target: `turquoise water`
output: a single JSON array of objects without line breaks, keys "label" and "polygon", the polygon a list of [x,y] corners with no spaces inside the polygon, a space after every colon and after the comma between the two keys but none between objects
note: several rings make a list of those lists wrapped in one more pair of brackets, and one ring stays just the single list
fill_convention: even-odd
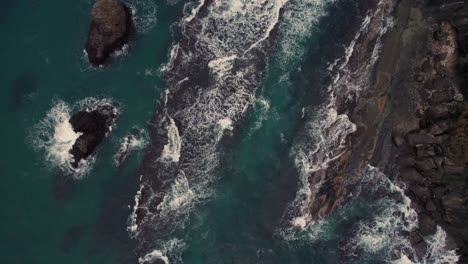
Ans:
[{"label": "turquoise water", "polygon": [[[93,1],[8,1],[2,11],[0,28],[3,36],[0,53],[5,63],[0,74],[2,108],[1,117],[5,125],[1,137],[6,139],[2,145],[5,151],[1,156],[2,176],[1,192],[4,198],[1,205],[3,211],[0,232],[0,263],[118,263],[134,259],[132,252],[134,246],[126,233],[126,223],[130,210],[126,207],[133,202],[133,196],[138,187],[136,175],[141,153],[131,156],[122,169],[116,169],[112,163],[112,157],[119,147],[120,139],[134,127],[145,128],[163,89],[161,81],[156,73],[157,67],[167,59],[167,51],[171,41],[169,27],[181,12],[181,5],[167,5],[163,2],[157,4],[158,20],[155,26],[146,33],[137,35],[137,39],[130,45],[129,55],[117,58],[111,65],[100,69],[91,69],[82,56],[89,24],[89,12]],[[100,149],[96,163],[90,174],[81,180],[65,179],[56,176],[57,170],[44,160],[45,151],[36,151],[32,146],[31,136],[33,128],[55,104],[56,100],[62,100],[71,105],[89,96],[99,98],[111,98],[122,105],[122,113],[115,128]],[[145,75],[145,71],[151,71],[153,76]],[[146,8],[139,12],[145,15]]]},{"label": "turquoise water", "polygon": [[[2,168],[2,220],[0,228],[0,263],[135,263],[137,258],[134,252],[136,244],[127,234],[127,223],[138,187],[139,169],[144,151],[135,151],[119,169],[114,166],[112,158],[120,146],[120,141],[133,127],[145,129],[165,87],[157,71],[161,64],[167,62],[168,51],[177,34],[172,34],[171,26],[182,17],[183,2],[172,4],[164,1],[134,0],[137,11],[142,30],[130,44],[128,54],[118,57],[107,67],[92,69],[83,57],[83,48],[89,24],[88,13],[94,1],[63,2],[54,0],[47,2],[9,1],[5,6],[0,17],[1,29],[4,36],[0,53],[5,65],[0,73],[3,129],[4,151],[0,160]],[[388,245],[360,258],[346,257],[347,242],[355,237],[360,222],[370,221],[384,209],[383,203],[370,203],[358,198],[328,218],[323,224],[299,233],[291,240],[285,240],[279,233],[284,214],[296,194],[299,177],[294,165],[292,147],[303,132],[304,122],[309,119],[309,112],[302,116],[304,107],[310,109],[323,102],[323,89],[327,79],[326,63],[343,54],[343,46],[351,40],[356,21],[362,20],[363,13],[353,16],[355,5],[345,2],[327,10],[329,15],[305,27],[305,36],[288,36],[300,50],[288,53],[279,36],[256,96],[256,101],[243,125],[222,142],[221,165],[215,172],[214,195],[207,203],[199,206],[192,214],[183,235],[186,243],[180,260],[188,263],[382,263]],[[45,160],[45,151],[34,148],[35,126],[60,99],[71,106],[87,97],[109,98],[121,104],[121,113],[113,130],[99,149],[96,162],[88,175],[78,180],[61,175],[56,168]],[[157,6],[155,24],[153,10]]]}]

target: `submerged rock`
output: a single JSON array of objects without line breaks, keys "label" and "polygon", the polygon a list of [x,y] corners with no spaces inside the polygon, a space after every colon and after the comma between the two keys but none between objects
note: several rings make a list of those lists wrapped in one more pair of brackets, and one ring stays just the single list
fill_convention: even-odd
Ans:
[{"label": "submerged rock", "polygon": [[100,65],[105,62],[112,52],[121,48],[128,40],[132,27],[131,9],[124,4],[116,0],[97,0],[92,9],[91,16],[91,24],[85,49],[87,53],[89,61],[94,65]]},{"label": "submerged rock", "polygon": [[106,135],[110,130],[113,122],[117,115],[117,108],[111,105],[103,105],[92,111],[79,111],[72,116],[69,121],[76,133],[82,133],[80,137],[77,139],[70,152],[73,156],[72,166],[77,168],[81,160],[88,158],[95,150],[98,145],[102,142]]}]

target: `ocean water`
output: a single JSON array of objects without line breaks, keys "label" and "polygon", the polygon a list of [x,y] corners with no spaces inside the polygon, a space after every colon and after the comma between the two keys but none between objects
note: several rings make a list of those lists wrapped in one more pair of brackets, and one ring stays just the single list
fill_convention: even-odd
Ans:
[{"label": "ocean water", "polygon": [[[89,24],[88,13],[94,1],[65,2],[55,1],[8,1],[1,12],[0,27],[4,36],[1,52],[5,65],[0,73],[4,148],[0,161],[2,168],[2,217],[0,228],[0,263],[366,263],[412,263],[414,252],[405,235],[418,225],[400,185],[389,180],[378,169],[371,166],[363,177],[364,192],[327,218],[314,222],[300,213],[290,220],[291,211],[300,212],[308,193],[298,161],[298,144],[312,137],[309,128],[320,127],[317,111],[329,95],[328,84],[335,75],[328,69],[337,59],[346,57],[355,36],[364,25],[369,14],[365,1],[314,0],[262,1],[214,1],[220,7],[211,13],[203,8],[206,2],[127,0],[134,11],[137,34],[127,48],[115,54],[111,64],[101,68],[91,68],[82,53]],[[171,82],[184,83],[184,76],[172,76],[179,64],[195,68],[196,59],[173,65],[170,54],[176,52],[181,33],[177,25],[188,25],[200,13],[215,21],[231,35],[216,34],[200,40],[200,47],[214,57],[208,65],[218,86],[244,85],[243,78],[255,79],[254,91],[246,89],[238,93],[248,98],[238,104],[247,107],[244,114],[237,105],[221,104],[229,110],[207,107],[183,112],[215,118],[209,121],[183,116],[193,127],[214,121],[214,130],[193,133],[213,140],[215,147],[207,147],[207,156],[200,155],[196,161],[214,161],[207,174],[189,173],[189,164],[171,180],[157,209],[160,218],[147,222],[144,230],[157,230],[162,237],[143,236],[153,249],[142,256],[138,251],[140,228],[133,217],[141,195],[141,168],[145,149],[152,143],[148,129],[153,113],[159,106],[170,103]],[[110,100],[119,104],[119,116],[111,131],[82,174],[68,175],[62,173],[68,158],[67,149],[77,136],[66,122],[72,113],[85,105],[91,106]],[[186,146],[198,147],[178,128],[181,117],[171,106],[166,106],[168,140],[157,162],[174,166],[187,160]],[[242,60],[243,65],[256,68],[252,76],[247,70],[240,75],[228,76],[239,53],[265,47],[265,67]],[[455,253],[443,251],[445,233],[441,230],[427,240],[431,246],[426,259],[418,263],[442,263],[456,259]],[[393,198],[380,197],[376,190],[380,187],[388,190]],[[157,223],[167,223],[167,219],[176,224],[162,227]],[[236,21],[245,15],[247,21]],[[244,33],[239,27],[249,28]]]}]

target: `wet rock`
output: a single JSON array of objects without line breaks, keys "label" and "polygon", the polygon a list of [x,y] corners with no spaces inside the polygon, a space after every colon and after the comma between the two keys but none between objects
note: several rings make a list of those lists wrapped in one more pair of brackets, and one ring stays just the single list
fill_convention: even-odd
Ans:
[{"label": "wet rock", "polygon": [[426,206],[425,207],[427,211],[431,212],[435,212],[437,209],[438,208],[436,206],[432,200],[429,200],[426,204]]},{"label": "wet rock", "polygon": [[428,170],[421,173],[422,175],[432,183],[440,183],[442,180],[443,173],[442,171],[437,169],[432,169],[434,170]]},{"label": "wet rock", "polygon": [[429,216],[425,214],[419,214],[418,218],[419,222],[419,229],[422,236],[428,236],[432,235],[436,232],[437,226],[434,220]]},{"label": "wet rock", "polygon": [[442,205],[445,209],[445,213],[444,220],[449,223],[455,224],[461,222],[465,222],[466,224],[466,219],[460,219],[457,215],[463,211],[462,208],[464,208],[464,200],[462,196],[452,193],[449,194],[444,196],[443,196],[441,200],[442,200]]},{"label": "wet rock", "polygon": [[94,65],[101,65],[106,61],[112,52],[121,48],[128,41],[132,28],[131,10],[124,4],[116,0],[97,0],[92,9],[91,14],[91,23],[87,41],[85,48],[90,62]]},{"label": "wet rock", "polygon": [[446,166],[444,167],[445,173],[455,175],[463,175],[466,169],[464,168],[466,167],[456,166]]},{"label": "wet rock", "polygon": [[436,169],[437,167],[432,158],[425,158],[427,159],[420,160],[416,162],[415,167],[420,171],[429,171],[433,169]]},{"label": "wet rock", "polygon": [[453,93],[451,89],[447,89],[449,90],[437,91],[436,91],[432,93],[431,102],[433,104],[440,104],[438,103],[448,102],[453,100]]},{"label": "wet rock", "polygon": [[393,135],[393,141],[396,146],[399,147],[403,145],[405,143],[404,138],[399,135]]},{"label": "wet rock", "polygon": [[404,170],[401,174],[401,178],[406,181],[419,183],[424,182],[424,179],[421,174],[413,168],[412,168]]},{"label": "wet rock", "polygon": [[413,245],[413,249],[414,249],[417,256],[420,259],[424,258],[425,255],[427,250],[427,245],[425,241],[422,241],[418,243]]},{"label": "wet rock", "polygon": [[423,158],[435,156],[435,151],[433,146],[431,145],[425,145],[421,144],[423,145],[417,145],[416,148],[416,156],[419,158]]},{"label": "wet rock", "polygon": [[109,105],[103,105],[92,111],[79,111],[72,116],[69,121],[74,131],[82,133],[82,135],[77,139],[70,152],[73,156],[74,160],[71,165],[77,168],[81,160],[83,160],[90,156],[94,152],[96,148],[103,140],[109,131],[112,124],[117,115],[117,110],[115,106]]},{"label": "wet rock", "polygon": [[429,130],[429,133],[436,136],[440,135],[447,132],[450,128],[450,122],[447,120],[442,120],[433,125]]},{"label": "wet rock", "polygon": [[405,168],[409,167],[413,167],[415,165],[416,161],[416,159],[411,155],[404,155],[399,157],[398,158],[398,162],[401,167]]},{"label": "wet rock", "polygon": [[422,201],[426,201],[431,198],[431,193],[427,187],[415,184],[415,185],[410,186],[410,191],[418,198]]},{"label": "wet rock", "polygon": [[407,140],[409,145],[411,146],[415,146],[423,144],[431,144],[438,143],[438,140],[432,135],[422,130],[415,133],[411,133],[407,135]]},{"label": "wet rock", "polygon": [[423,241],[423,239],[419,233],[415,231],[411,231],[409,235],[409,239],[412,245],[415,245],[422,241]]},{"label": "wet rock", "polygon": [[435,106],[428,108],[427,112],[427,116],[432,120],[435,122],[436,120],[446,119],[450,117],[449,107],[448,109],[447,105],[438,105],[436,106]]}]

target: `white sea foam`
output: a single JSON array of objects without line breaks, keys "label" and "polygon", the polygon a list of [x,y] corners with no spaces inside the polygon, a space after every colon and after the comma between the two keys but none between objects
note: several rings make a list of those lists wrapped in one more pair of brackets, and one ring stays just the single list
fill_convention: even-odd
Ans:
[{"label": "white sea foam", "polygon": [[[194,193],[190,188],[188,180],[185,175],[184,171],[180,171],[178,176],[177,176],[172,184],[169,192],[164,195],[163,201],[159,204],[157,208],[161,211],[160,216],[167,217],[169,213],[178,210],[182,209],[184,207],[191,206],[191,202],[194,197]],[[178,219],[173,219],[176,221]]]},{"label": "white sea foam", "polygon": [[[142,192],[144,185],[140,185],[140,187],[135,196],[134,199],[135,204],[134,204],[132,212],[129,218],[129,223],[127,227],[127,231],[128,231],[131,238],[133,238],[137,236],[138,229],[137,218],[137,211],[139,208],[140,204],[140,200]],[[140,175],[140,179],[141,181],[141,177]]]},{"label": "white sea foam", "polygon": [[117,152],[113,157],[114,163],[117,167],[121,165],[126,159],[131,152],[142,149],[148,144],[148,135],[144,129],[135,129],[135,133],[132,133],[123,137],[120,141],[120,146]]},{"label": "white sea foam", "polygon": [[267,120],[268,119],[268,115],[270,108],[270,103],[267,99],[263,97],[259,97],[258,99],[257,97],[254,107],[256,115],[259,115],[257,116],[255,124],[251,130],[250,133],[251,134],[261,128],[263,122]]},{"label": "white sea foam", "polygon": [[164,147],[161,157],[162,162],[179,162],[181,147],[181,140],[177,126],[172,118],[168,116],[169,120],[169,123],[167,127],[168,142]]},{"label": "white sea foam", "polygon": [[280,39],[279,44],[281,52],[278,57],[284,70],[296,68],[305,51],[305,42],[311,35],[315,31],[314,28],[320,18],[326,15],[326,6],[337,1],[335,0],[291,0],[283,15],[283,20],[280,27]]},{"label": "white sea foam", "polygon": [[[316,173],[322,170],[326,169],[331,162],[339,158],[346,150],[345,142],[348,136],[356,131],[356,126],[349,119],[346,113],[337,114],[337,100],[344,95],[348,95],[347,100],[358,96],[359,91],[368,86],[372,67],[368,67],[364,70],[360,68],[355,71],[348,63],[354,54],[356,46],[361,35],[368,33],[370,27],[387,28],[383,14],[387,14],[388,10],[381,2],[374,11],[364,18],[358,31],[350,43],[344,50],[344,56],[330,64],[328,68],[334,76],[332,78],[333,82],[327,87],[328,98],[325,103],[313,109],[303,109],[309,113],[315,113],[306,124],[304,131],[305,136],[296,140],[291,152],[294,158],[299,175],[299,187],[295,199],[290,205],[285,216],[289,223],[279,231],[285,239],[295,238],[294,232],[302,232],[314,223],[310,208],[315,199],[316,194],[324,182],[324,173]],[[304,21],[305,28],[299,27],[286,37],[294,39],[294,36],[307,36],[305,32],[311,31],[309,24],[316,20],[318,16],[311,13]],[[289,41],[281,44],[286,46],[282,48],[287,54],[284,58],[296,59],[304,52],[297,47],[294,41]],[[362,58],[362,64],[368,65],[367,59],[372,58],[378,54],[371,54]],[[313,3],[305,2],[304,8],[314,7],[318,2],[313,1]],[[294,13],[288,14],[286,10],[286,17],[291,16],[291,21],[296,21],[297,17]],[[381,38],[386,31],[386,30],[377,30],[377,39]],[[323,9],[328,2],[322,2],[319,6]],[[286,61],[288,68],[290,63]]]},{"label": "white sea foam", "polygon": [[178,252],[182,251],[185,247],[185,243],[181,240],[177,239],[171,239],[162,243],[160,249],[155,249],[143,256],[138,259],[139,264],[150,264],[157,260],[163,261],[163,263],[168,264],[170,263],[170,256],[172,260],[173,259],[179,260],[177,256]]},{"label": "white sea foam", "polygon": [[[365,254],[378,254],[384,256],[388,262],[398,264],[411,264],[416,263],[427,264],[433,264],[456,263],[459,258],[455,250],[447,250],[447,242],[446,233],[439,225],[435,234],[424,239],[427,244],[427,248],[425,256],[421,259],[419,259],[409,240],[409,232],[417,230],[418,226],[418,217],[416,211],[411,208],[411,200],[405,194],[403,188],[392,182],[382,173],[376,167],[369,166],[362,183],[372,186],[371,191],[376,192],[382,192],[382,186],[389,194],[393,194],[392,198],[384,198],[381,205],[384,209],[370,221],[360,223],[356,232],[355,237],[348,242],[347,248],[352,256],[356,251],[363,250]],[[397,260],[394,256],[398,256]]]},{"label": "white sea foam", "polygon": [[[52,167],[61,169],[62,171],[71,175],[76,179],[81,178],[89,173],[95,161],[95,155],[91,155],[85,160],[81,160],[76,168],[71,165],[73,161],[73,157],[70,151],[75,142],[82,133],[74,131],[69,121],[73,112],[81,110],[90,111],[94,110],[98,107],[105,104],[111,104],[111,99],[99,99],[88,97],[71,106],[62,100],[57,101],[54,105],[48,112],[45,118],[35,125],[31,134],[32,144],[36,150],[45,151],[45,158],[48,165]],[[114,107],[115,114],[117,114],[118,109]]]},{"label": "white sea foam", "polygon": [[371,182],[372,192],[382,192],[382,187],[390,194],[397,195],[398,199],[381,199],[381,207],[385,208],[379,213],[369,222],[360,222],[354,238],[348,242],[348,250],[352,253],[362,250],[367,254],[373,254],[382,253],[390,261],[393,256],[400,256],[402,252],[415,254],[407,234],[412,231],[416,230],[418,226],[418,220],[416,211],[411,208],[411,201],[404,193],[404,189],[390,181],[387,177],[376,168],[371,166],[368,166],[366,183]]},{"label": "white sea foam", "polygon": [[69,122],[71,111],[70,106],[63,101],[58,101],[47,114],[45,118],[34,127],[34,146],[39,149],[46,151],[46,158],[48,162],[67,171],[72,170],[70,163],[74,160],[72,154],[69,152],[77,139],[82,133],[76,133]]},{"label": "white sea foam", "polygon": [[[146,198],[144,204],[138,204],[146,213],[141,221],[139,229],[142,225],[149,226],[156,233],[171,233],[184,225],[192,208],[209,199],[213,192],[211,185],[216,178],[213,172],[219,166],[219,144],[222,138],[228,136],[239,121],[243,119],[249,107],[255,104],[255,91],[261,80],[264,66],[265,47],[269,47],[271,34],[279,21],[281,9],[287,8],[287,0],[269,0],[247,1],[237,0],[225,1],[217,0],[208,2],[202,1],[188,4],[193,7],[179,24],[183,41],[172,46],[167,64],[161,67],[161,72],[166,78],[167,90],[161,112],[177,121],[178,140],[175,148],[164,147],[163,154],[169,149],[178,149],[178,162],[165,163],[163,158],[154,165],[155,173],[162,183],[157,190],[151,190],[149,176],[144,188]],[[162,122],[158,120],[152,125],[160,131],[167,130],[170,138],[170,128],[164,129],[168,122]],[[200,77],[199,70],[208,70],[207,82],[195,83]],[[154,201],[163,201],[157,210],[150,206]],[[175,91],[185,98],[175,98],[167,95]],[[142,237],[141,242],[146,245]]]},{"label": "white sea foam", "polygon": [[425,239],[427,246],[427,251],[422,262],[425,264],[440,264],[453,263],[457,263],[459,259],[459,255],[457,254],[455,249],[447,249],[447,235],[445,231],[439,226],[438,226],[435,234]]},{"label": "white sea foam", "polygon": [[126,0],[127,4],[131,7],[133,22],[138,33],[143,34],[148,32],[156,26],[157,22],[157,6],[155,1],[141,0]]}]

